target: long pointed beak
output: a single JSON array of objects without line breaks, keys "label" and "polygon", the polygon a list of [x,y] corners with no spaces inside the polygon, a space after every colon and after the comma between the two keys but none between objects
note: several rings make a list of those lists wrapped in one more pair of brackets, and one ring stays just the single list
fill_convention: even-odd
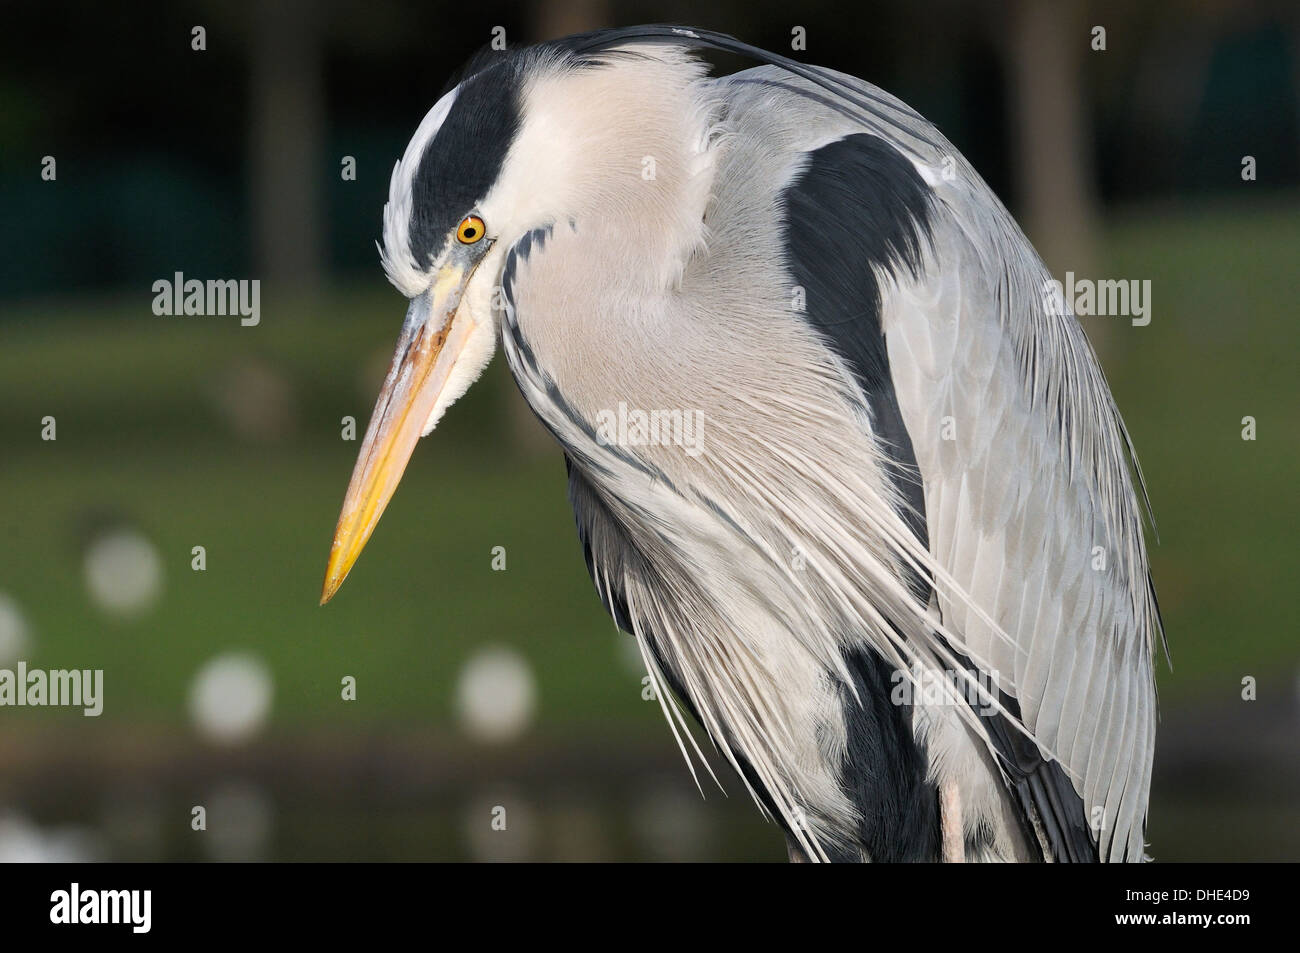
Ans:
[{"label": "long pointed beak", "polygon": [[432,288],[410,304],[389,372],[377,400],[346,493],[329,556],[320,604],[328,602],[341,586],[365,546],[393,494],[469,334],[469,319],[454,320],[470,271],[449,264],[441,270]]}]

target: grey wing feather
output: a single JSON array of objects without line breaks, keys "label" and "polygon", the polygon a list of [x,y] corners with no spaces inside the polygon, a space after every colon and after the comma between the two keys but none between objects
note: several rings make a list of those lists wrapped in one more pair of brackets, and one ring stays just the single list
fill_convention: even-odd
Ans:
[{"label": "grey wing feather", "polygon": [[954,593],[939,593],[943,621],[964,638],[964,646],[999,673],[999,685],[1018,700],[1025,725],[1043,749],[1064,764],[1080,797],[1104,860],[1141,860],[1156,712],[1152,657],[1157,638],[1163,636],[1148,569],[1139,498],[1140,480],[1129,439],[1093,353],[1073,314],[1050,314],[1043,304],[1048,273],[1022,233],[979,176],[933,127],[877,88],[850,77],[832,74],[882,105],[874,113],[827,103],[827,91],[774,67],[761,67],[720,81],[740,108],[756,99],[789,113],[788,142],[806,151],[864,129],[890,143],[912,162],[933,190],[936,212],[927,267],[918,281],[902,276],[884,295],[882,314],[893,381],[922,474],[931,554],[1012,641],[1008,645]]}]

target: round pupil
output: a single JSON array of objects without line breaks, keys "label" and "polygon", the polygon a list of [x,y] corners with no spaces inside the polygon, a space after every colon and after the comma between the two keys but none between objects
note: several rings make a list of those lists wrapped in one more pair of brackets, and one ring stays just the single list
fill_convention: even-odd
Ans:
[{"label": "round pupil", "polygon": [[466,237],[474,237],[476,230],[472,225],[470,226],[466,226],[464,233]]}]

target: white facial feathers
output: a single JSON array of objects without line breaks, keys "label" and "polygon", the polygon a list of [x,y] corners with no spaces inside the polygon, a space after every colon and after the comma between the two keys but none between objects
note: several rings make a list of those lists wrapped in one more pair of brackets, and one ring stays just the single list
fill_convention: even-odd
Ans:
[{"label": "white facial feathers", "polygon": [[401,159],[395,164],[390,181],[389,199],[383,210],[383,244],[380,250],[382,265],[391,283],[407,297],[414,297],[428,286],[428,276],[418,267],[411,250],[409,233],[412,210],[413,181],[425,151],[444,123],[459,91],[458,86],[444,96],[432,107],[418,126]]}]

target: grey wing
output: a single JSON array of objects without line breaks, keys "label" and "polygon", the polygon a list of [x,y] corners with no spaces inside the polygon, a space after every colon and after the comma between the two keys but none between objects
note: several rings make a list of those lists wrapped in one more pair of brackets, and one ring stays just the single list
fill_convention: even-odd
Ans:
[{"label": "grey wing", "polygon": [[987,223],[963,219],[954,202],[950,228],[937,231],[935,258],[945,265],[886,299],[884,324],[900,405],[912,436],[925,489],[931,553],[965,591],[1013,640],[1008,646],[958,598],[939,593],[944,622],[962,635],[968,649],[1000,674],[1000,684],[1018,699],[1025,725],[1071,774],[1105,859],[1141,859],[1156,710],[1151,656],[1159,624],[1148,573],[1138,499],[1128,471],[1124,431],[1090,349],[1072,315],[1054,318],[1041,313],[1044,273],[1030,250],[1018,234],[987,235]]},{"label": "grey wing", "polygon": [[[872,266],[878,286],[878,321],[887,354],[886,369],[923,487],[925,524],[931,556],[959,588],[936,587],[943,624],[962,639],[958,650],[981,661],[1018,705],[1025,726],[1046,754],[1063,765],[1082,804],[1061,806],[1059,783],[1033,784],[1030,796],[1043,823],[1086,821],[1103,860],[1141,860],[1156,715],[1152,655],[1161,627],[1149,576],[1137,488],[1130,470],[1131,445],[1092,350],[1073,315],[1044,308],[1047,273],[1028,241],[978,175],[932,126],[889,95],[853,77],[818,70],[823,86],[769,66],[717,81],[731,100],[733,122],[763,127],[763,134],[809,157],[791,174],[794,182],[821,148],[863,134],[886,144],[909,163],[928,192],[928,229],[913,268]],[[821,330],[841,354],[861,348],[862,322],[828,322]],[[993,742],[1005,759],[1034,758],[1035,753],[1012,736]],[[811,229],[856,212],[848,203],[822,209],[825,220],[797,223]],[[1079,852],[1048,832],[1058,858]],[[863,232],[881,227],[878,220],[855,222]],[[1007,639],[982,619],[974,606],[990,616]]]}]

